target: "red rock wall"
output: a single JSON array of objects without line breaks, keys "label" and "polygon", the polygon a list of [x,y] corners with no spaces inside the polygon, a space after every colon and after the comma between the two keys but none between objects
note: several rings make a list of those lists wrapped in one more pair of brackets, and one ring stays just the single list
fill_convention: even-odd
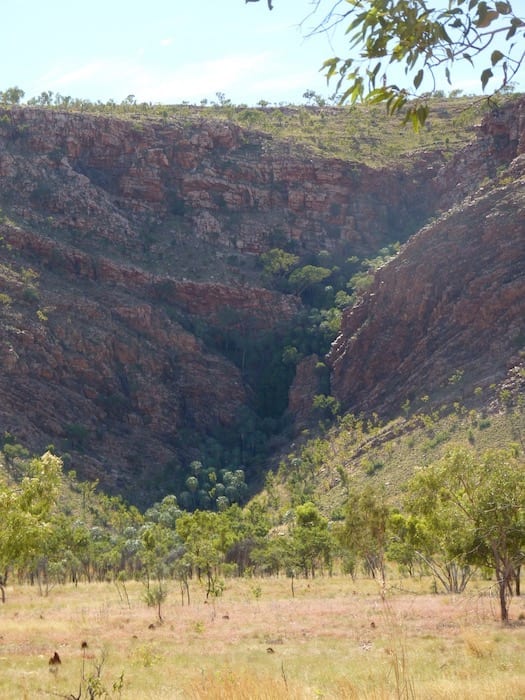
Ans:
[{"label": "red rock wall", "polygon": [[[432,167],[418,173],[408,160],[401,170],[375,170],[355,163],[332,159],[300,158],[287,152],[287,147],[257,133],[249,133],[228,122],[201,122],[184,125],[174,121],[117,119],[26,108],[12,109],[0,114],[0,175],[4,180],[4,196],[11,192],[23,212],[30,217],[36,203],[59,223],[110,238],[131,250],[140,243],[133,224],[148,219],[173,225],[173,217],[187,225],[193,237],[244,252],[259,253],[275,245],[275,239],[295,240],[300,248],[317,252],[322,248],[333,250],[346,243],[364,255],[391,240],[403,239],[424,220],[434,205],[435,192],[426,186],[433,175]],[[439,153],[431,155],[435,163],[442,163]]]},{"label": "red rock wall", "polygon": [[[219,427],[232,428],[239,410],[251,402],[250,389],[238,368],[190,331],[195,323],[244,325],[243,332],[274,331],[294,318],[298,301],[259,288],[253,255],[292,239],[300,251],[372,254],[389,241],[404,239],[431,215],[452,210],[414,236],[393,263],[382,270],[370,295],[345,315],[342,334],[331,353],[333,392],[346,408],[379,410],[399,406],[406,396],[439,388],[458,367],[477,381],[499,375],[515,353],[523,316],[523,160],[524,146],[522,108],[514,106],[497,114],[481,127],[479,140],[445,165],[437,152],[407,160],[400,169],[374,170],[351,162],[295,157],[286,146],[228,123],[118,119],[19,107],[0,111],[0,205],[3,209],[0,284],[13,303],[1,305],[3,372],[0,377],[0,427],[36,449],[67,438],[69,425],[82,425],[88,430],[85,444],[71,447],[85,476],[98,477],[115,488],[127,491],[176,469],[185,435],[210,435]],[[316,390],[312,362],[304,361],[291,391],[292,408],[307,421],[309,398]],[[25,298],[19,274],[31,266],[39,275],[35,299]],[[494,187],[489,182],[514,157],[508,180]]]},{"label": "red rock wall", "polygon": [[394,411],[407,399],[414,400],[425,394],[445,394],[449,379],[457,369],[464,371],[463,392],[471,394],[474,386],[486,386],[503,377],[509,368],[519,363],[525,335],[525,158],[522,154],[525,141],[524,102],[489,117],[482,126],[478,143],[457,157],[441,176],[462,173],[462,178],[469,178],[465,163],[483,162],[485,172],[495,172],[496,180],[488,181],[432,224],[425,227],[409,240],[394,260],[380,271],[372,288],[357,306],[344,314],[342,330],[330,353],[333,392],[347,409]]}]

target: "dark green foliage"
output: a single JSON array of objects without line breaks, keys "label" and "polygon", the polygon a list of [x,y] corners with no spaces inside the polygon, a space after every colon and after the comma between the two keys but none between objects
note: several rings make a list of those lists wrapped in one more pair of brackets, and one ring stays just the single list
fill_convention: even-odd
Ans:
[{"label": "dark green foliage", "polygon": [[186,470],[182,470],[182,474],[189,474],[177,491],[178,496],[176,500],[184,510],[190,511],[199,510],[220,510],[233,504],[244,505],[248,497],[248,487],[246,481],[246,473],[245,468],[240,466],[225,468],[208,466],[205,459],[192,461]]},{"label": "dark green foliage", "polygon": [[86,426],[76,423],[66,425],[65,430],[66,437],[69,444],[72,448],[80,449],[84,448],[89,438],[89,430]]},{"label": "dark green foliage", "polygon": [[260,259],[263,266],[263,271],[268,280],[277,285],[285,279],[291,268],[295,267],[299,261],[299,257],[279,248],[273,248],[267,252],[260,255]]},{"label": "dark green foliage", "polygon": [[40,295],[37,286],[33,284],[27,284],[24,288],[22,293],[22,297],[24,301],[30,304],[35,303],[39,301]]},{"label": "dark green foliage", "polygon": [[[262,333],[254,325],[252,319],[229,310],[222,313],[220,326],[193,328],[208,344],[223,353],[240,368],[248,385],[253,389],[252,416],[247,412],[239,426],[243,444],[241,459],[245,461],[256,454],[259,435],[269,435],[268,431],[261,427],[261,420],[271,419],[277,429],[287,406],[289,389],[295,373],[295,367],[302,358],[315,354],[322,359],[327,353],[340,328],[342,308],[352,303],[363,289],[362,284],[356,277],[356,270],[367,268],[362,274],[370,284],[373,280],[373,272],[394,255],[399,246],[394,244],[380,250],[377,257],[361,261],[354,255],[341,264],[335,265],[330,253],[322,251],[316,256],[301,257],[276,247],[260,257],[268,285],[273,288],[299,294],[303,303],[303,308],[288,328]],[[325,393],[324,399],[319,395],[315,407],[320,418],[333,419],[340,409],[329,393],[328,373],[325,367],[320,374],[320,390]],[[353,291],[352,296],[345,291],[349,288]],[[246,443],[251,432],[250,445]]]},{"label": "dark green foliage", "polygon": [[314,288],[329,277],[331,273],[329,269],[323,267],[312,265],[305,265],[304,267],[296,268],[289,276],[288,281],[292,291],[301,296],[308,290]]}]

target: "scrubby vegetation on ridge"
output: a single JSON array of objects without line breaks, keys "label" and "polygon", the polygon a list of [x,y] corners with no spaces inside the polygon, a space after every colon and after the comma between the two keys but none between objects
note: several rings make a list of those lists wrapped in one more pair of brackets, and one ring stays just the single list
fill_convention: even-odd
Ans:
[{"label": "scrubby vegetation on ridge", "polygon": [[415,470],[438,460],[453,445],[462,445],[478,452],[514,445],[522,452],[525,448],[525,395],[523,390],[525,373],[523,366],[516,366],[502,384],[483,388],[477,386],[470,396],[461,395],[461,372],[453,372],[448,386],[443,388],[442,402],[423,394],[413,403],[406,399],[395,418],[383,421],[377,414],[357,416],[350,414],[332,416],[323,409],[318,411],[318,424],[304,431],[294,447],[269,477],[272,489],[277,488],[279,506],[283,511],[309,498],[318,502],[328,517],[336,517],[349,489],[357,485],[361,488],[371,481],[385,486],[392,502],[398,503],[406,483]]},{"label": "scrubby vegetation on ridge", "polygon": [[47,92],[23,102],[24,93],[12,95],[7,89],[1,102],[4,106],[26,104],[30,107],[112,116],[133,120],[139,130],[142,121],[155,120],[194,123],[199,120],[228,120],[250,131],[257,131],[270,137],[266,147],[272,149],[272,140],[287,143],[291,153],[316,155],[366,163],[373,167],[390,164],[408,153],[439,149],[445,154],[451,154],[474,137],[474,131],[484,114],[498,103],[518,98],[518,94],[504,94],[499,99],[453,93],[450,98],[439,93],[429,98],[430,115],[422,129],[417,132],[402,125],[402,117],[386,119],[384,105],[367,105],[337,106],[312,102],[302,105],[283,104],[275,105],[262,101],[255,107],[234,104],[223,95],[219,95],[216,101],[204,101],[198,105],[187,103],[171,105],[148,103],[137,103],[133,94],[121,103],[84,100]]}]

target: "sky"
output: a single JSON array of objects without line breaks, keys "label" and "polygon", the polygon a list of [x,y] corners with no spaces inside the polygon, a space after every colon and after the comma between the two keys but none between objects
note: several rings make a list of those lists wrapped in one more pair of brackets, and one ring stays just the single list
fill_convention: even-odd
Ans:
[{"label": "sky", "polygon": [[[256,105],[261,99],[271,103],[305,103],[304,92],[311,91],[328,99],[336,87],[327,83],[320,70],[324,60],[345,51],[342,27],[332,35],[324,33],[307,36],[323,17],[322,9],[309,18],[313,0],[273,0],[274,8],[270,13],[266,0],[246,4],[243,0],[143,0],[139,2],[116,0],[18,0],[3,7],[4,32],[0,46],[0,90],[16,86],[25,91],[25,101],[46,91],[81,99],[121,102],[132,94],[137,102],[170,103],[216,101],[218,93],[236,104]],[[471,69],[457,74],[453,86],[437,86],[448,90],[456,88],[468,93],[479,92],[479,73]],[[331,7],[335,0],[322,0],[321,7]]]}]

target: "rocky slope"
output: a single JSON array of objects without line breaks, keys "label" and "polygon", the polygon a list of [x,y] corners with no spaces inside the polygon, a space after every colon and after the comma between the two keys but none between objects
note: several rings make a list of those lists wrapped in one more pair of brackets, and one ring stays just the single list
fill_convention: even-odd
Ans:
[{"label": "rocky slope", "polygon": [[[120,118],[21,107],[0,112],[0,237],[0,309],[3,370],[0,376],[0,429],[37,451],[51,443],[71,453],[70,467],[138,500],[170,488],[205,442],[233,441],[247,427],[246,412],[257,413],[258,396],[238,348],[281,338],[300,310],[299,299],[263,288],[257,255],[279,245],[305,256],[325,250],[334,256],[371,255],[388,242],[406,240],[439,211],[450,211],[412,237],[397,259],[380,273],[372,293],[345,316],[342,333],[331,353],[333,391],[346,408],[387,411],[414,393],[439,387],[457,368],[477,382],[499,375],[518,350],[523,309],[523,211],[522,128],[516,104],[484,126],[479,139],[447,163],[439,151],[421,154],[394,168],[373,169],[353,162],[295,155],[287,145],[224,121]],[[291,393],[293,409],[304,417],[316,387],[314,358],[303,363]]]},{"label": "rocky slope", "polygon": [[[384,414],[400,408],[403,402],[424,396],[454,395],[471,396],[475,387],[483,387],[502,380],[508,370],[522,362],[525,334],[525,101],[518,105],[495,112],[482,125],[477,143],[461,152],[437,175],[436,184],[457,183],[457,190],[449,187],[442,200],[452,207],[412,237],[393,261],[378,272],[373,286],[357,306],[345,313],[341,333],[330,353],[333,392],[345,409],[370,411],[379,408]],[[470,173],[480,171],[487,174],[482,187]]]},{"label": "rocky slope", "polygon": [[[110,245],[113,252],[145,264],[148,252],[153,263],[162,262],[165,253],[172,254],[170,274],[182,274],[170,248],[181,246],[190,238],[193,251],[199,242],[212,244],[216,253],[258,253],[284,241],[294,240],[298,250],[338,249],[345,242],[353,252],[369,253],[387,240],[404,240],[419,227],[435,207],[437,193],[429,184],[442,160],[440,153],[425,154],[424,159],[410,159],[394,169],[373,169],[354,162],[293,155],[290,146],[260,133],[247,131],[232,123],[222,121],[102,117],[31,108],[12,108],[0,117],[2,199],[27,222],[41,222],[44,215],[52,219],[53,234],[74,235],[75,247]],[[200,272],[196,261],[187,270],[193,277]]]}]

